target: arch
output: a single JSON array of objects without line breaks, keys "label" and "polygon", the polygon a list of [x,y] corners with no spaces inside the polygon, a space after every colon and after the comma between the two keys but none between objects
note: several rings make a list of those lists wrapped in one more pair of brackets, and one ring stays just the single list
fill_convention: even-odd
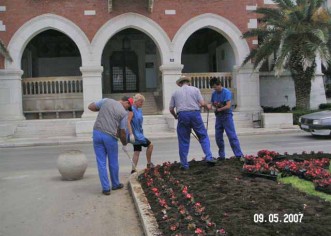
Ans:
[{"label": "arch", "polygon": [[21,60],[24,49],[31,39],[41,32],[46,30],[53,29],[62,32],[73,40],[77,46],[80,52],[82,61],[82,66],[89,65],[88,61],[90,60],[90,44],[88,39],[83,31],[79,27],[69,20],[63,17],[52,14],[43,14],[45,15],[38,16],[28,21],[19,28],[15,33],[11,39],[8,45],[8,49],[10,52],[13,59],[13,62],[6,61],[6,68],[21,68]]},{"label": "arch", "polygon": [[196,31],[202,28],[207,27],[216,31],[220,33],[228,40],[230,44],[233,49],[235,55],[236,65],[240,65],[249,52],[249,47],[246,41],[241,38],[242,33],[233,23],[221,16],[213,14],[208,13],[197,16],[191,19],[183,25],[181,27],[177,32],[173,40],[173,49],[174,57],[175,61],[180,62],[181,60],[181,56],[184,45],[188,38]]},{"label": "arch", "polygon": [[98,31],[92,41],[91,46],[93,55],[92,60],[96,63],[100,63],[103,51],[105,46],[110,38],[122,30],[129,28],[133,28],[139,30],[147,35],[153,40],[157,47],[160,53],[161,59],[161,64],[162,64],[169,60],[170,56],[169,54],[170,52],[171,42],[168,36],[164,30],[155,22],[149,18],[136,13],[125,13],[114,18],[105,23]]}]

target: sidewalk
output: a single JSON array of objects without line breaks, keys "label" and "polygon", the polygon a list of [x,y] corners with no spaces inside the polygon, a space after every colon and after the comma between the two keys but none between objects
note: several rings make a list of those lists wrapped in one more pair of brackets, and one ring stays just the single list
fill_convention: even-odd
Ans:
[{"label": "sidewalk", "polygon": [[[24,147],[33,146],[50,146],[67,144],[71,144],[92,143],[92,136],[76,137],[78,136],[56,136],[54,137],[50,135],[49,136],[45,136],[36,138],[10,138],[0,139],[0,148]],[[298,126],[293,126],[288,128],[273,128],[275,129],[267,128],[241,128],[237,129],[238,136],[247,135],[253,135],[274,134],[285,133],[302,132]],[[145,133],[146,137],[148,137],[152,139],[171,138],[177,137],[176,131],[172,132],[157,132]],[[214,133],[209,131],[209,136],[214,137]]]}]

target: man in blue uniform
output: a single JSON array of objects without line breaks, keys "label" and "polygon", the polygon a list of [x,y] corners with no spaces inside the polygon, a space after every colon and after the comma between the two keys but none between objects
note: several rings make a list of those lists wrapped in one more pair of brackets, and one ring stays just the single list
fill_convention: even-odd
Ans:
[{"label": "man in blue uniform", "polygon": [[235,157],[243,161],[243,154],[241,150],[239,140],[236,133],[233,119],[233,115],[231,105],[232,94],[231,91],[223,87],[221,82],[219,78],[213,77],[210,81],[210,85],[215,91],[212,93],[211,102],[208,106],[209,110],[213,106],[215,109],[216,120],[215,127],[215,137],[217,145],[219,149],[219,155],[218,160],[225,160],[225,152],[223,134],[225,129],[226,135],[227,135],[233,152]]},{"label": "man in blue uniform", "polygon": [[178,121],[177,130],[181,168],[185,170],[189,169],[189,165],[187,159],[189,148],[190,142],[190,138],[191,130],[193,129],[197,136],[199,140],[201,146],[205,155],[205,160],[209,166],[215,165],[215,160],[213,159],[210,147],[210,141],[208,136],[207,131],[202,120],[200,109],[202,107],[207,107],[202,97],[201,93],[199,89],[190,85],[190,78],[185,76],[181,76],[176,82],[180,88],[176,91],[172,95],[169,107],[170,112]]},{"label": "man in blue uniform", "polygon": [[[116,100],[106,98],[89,104],[88,109],[92,111],[98,111],[99,113],[96,119],[93,130],[93,143],[98,169],[99,177],[102,188],[102,193],[105,195],[110,195],[110,189],[115,190],[123,188],[123,184],[119,180],[118,148],[118,137],[123,144],[123,148],[126,148],[127,141],[126,137],[127,121],[127,111],[133,103],[133,99],[125,96],[119,101],[114,101]],[[107,170],[107,160],[108,158],[108,163],[112,188],[110,186]]]}]

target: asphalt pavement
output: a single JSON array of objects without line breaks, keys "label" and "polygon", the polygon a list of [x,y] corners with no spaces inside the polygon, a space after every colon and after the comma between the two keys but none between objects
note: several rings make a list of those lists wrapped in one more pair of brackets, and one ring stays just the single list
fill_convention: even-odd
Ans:
[{"label": "asphalt pavement", "polygon": [[[44,235],[53,236],[63,235],[82,236],[95,235],[99,236],[107,235],[124,236],[128,235],[139,236],[144,234],[145,223],[143,224],[134,203],[134,198],[129,192],[130,162],[124,154],[120,152],[120,179],[125,185],[124,189],[113,191],[110,196],[102,195],[91,141],[91,137],[78,138],[72,137],[52,137],[52,138],[16,140],[1,140],[0,145],[0,236],[40,236]],[[82,148],[88,159],[88,166],[83,179],[74,181],[63,181],[56,167],[56,161],[59,154],[71,149]],[[170,147],[166,143],[163,151],[155,150],[155,158],[164,158],[171,161],[178,159],[173,153],[177,150],[171,150],[172,154],[168,153],[176,141],[176,133],[156,134],[150,138],[160,143],[171,141]],[[290,133],[297,133],[302,132],[296,126],[291,129],[280,129],[268,130],[260,128],[256,129],[245,129],[237,130],[239,136],[260,135]],[[144,169],[145,159],[142,152],[139,169]],[[199,146],[197,142],[191,141],[193,145]],[[171,139],[164,139],[166,137]]]}]

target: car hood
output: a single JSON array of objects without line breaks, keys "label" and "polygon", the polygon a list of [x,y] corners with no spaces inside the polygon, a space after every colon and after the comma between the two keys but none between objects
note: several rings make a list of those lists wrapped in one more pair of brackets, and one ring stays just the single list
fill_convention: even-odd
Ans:
[{"label": "car hood", "polygon": [[327,110],[329,111],[314,112],[316,113],[307,114],[302,116],[302,118],[309,119],[320,119],[331,118],[331,111]]}]

